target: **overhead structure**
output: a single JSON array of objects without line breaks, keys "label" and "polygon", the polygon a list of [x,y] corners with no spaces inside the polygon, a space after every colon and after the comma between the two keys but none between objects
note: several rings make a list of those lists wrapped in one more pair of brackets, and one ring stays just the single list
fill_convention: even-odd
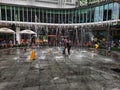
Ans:
[{"label": "overhead structure", "polygon": [[71,26],[69,27],[74,26],[72,27],[77,26],[94,26],[98,25],[96,26],[101,25],[105,25],[112,24],[116,24],[120,23],[120,19],[117,19],[115,20],[101,21],[97,22],[83,23],[78,23],[64,24],[50,23],[45,23],[31,22],[25,22],[11,21],[0,21],[0,23],[7,24],[15,24],[17,26],[18,24],[18,26],[20,25],[23,26],[21,25],[30,26],[34,25],[39,26],[55,26],[62,27],[66,27]]},{"label": "overhead structure", "polygon": [[0,33],[11,34],[13,34],[13,42],[15,45],[15,31],[12,30],[8,28],[0,28]]},{"label": "overhead structure", "polygon": [[19,33],[22,34],[35,34],[37,33],[31,30],[27,29],[25,30],[23,30]]},{"label": "overhead structure", "polygon": [[12,30],[8,28],[0,28],[0,33],[8,33],[15,34],[15,31]]},{"label": "overhead structure", "polygon": [[[20,31],[20,34],[27,34],[29,38],[30,43],[31,41],[33,38],[33,37],[37,37],[37,33],[31,30],[27,29]],[[28,43],[29,43],[29,42],[28,41]]]}]

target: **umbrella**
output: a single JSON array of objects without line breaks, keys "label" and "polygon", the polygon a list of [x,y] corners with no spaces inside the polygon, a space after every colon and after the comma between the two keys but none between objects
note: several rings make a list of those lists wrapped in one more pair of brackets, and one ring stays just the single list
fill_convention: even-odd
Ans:
[{"label": "umbrella", "polygon": [[19,33],[24,34],[35,34],[37,33],[30,30],[26,29],[27,30],[23,30]]},{"label": "umbrella", "polygon": [[[20,31],[20,34],[25,34],[29,35],[29,39],[31,43],[32,38],[36,35],[37,35],[37,33],[31,30],[27,29],[25,30]],[[32,36],[30,35],[35,34]]]},{"label": "umbrella", "polygon": [[12,30],[8,28],[0,28],[0,33],[14,33],[12,34],[16,33]]}]

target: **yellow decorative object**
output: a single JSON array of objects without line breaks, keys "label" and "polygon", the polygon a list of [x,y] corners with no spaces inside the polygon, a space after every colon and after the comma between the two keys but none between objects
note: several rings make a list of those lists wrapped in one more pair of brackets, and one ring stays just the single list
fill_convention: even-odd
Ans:
[{"label": "yellow decorative object", "polygon": [[33,50],[30,56],[30,60],[33,61],[31,60],[36,60],[37,57],[36,54],[35,50]]},{"label": "yellow decorative object", "polygon": [[95,44],[95,48],[98,49],[99,45],[97,44]]},{"label": "yellow decorative object", "polygon": [[103,37],[102,41],[106,41],[105,37],[104,39]]}]

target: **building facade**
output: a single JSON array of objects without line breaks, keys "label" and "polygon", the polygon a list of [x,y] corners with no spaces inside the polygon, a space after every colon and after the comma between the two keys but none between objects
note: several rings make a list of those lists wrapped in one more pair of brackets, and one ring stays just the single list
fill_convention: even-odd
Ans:
[{"label": "building facade", "polygon": [[60,24],[61,23],[67,24],[76,23],[87,23],[103,21],[114,20],[120,19],[120,4],[116,2],[105,2],[107,3],[98,4],[91,6],[87,6],[75,8],[60,9],[58,8],[47,8],[31,6],[18,5],[10,4],[0,4],[0,20],[7,21],[13,21],[26,22],[30,22],[47,23],[56,23]]},{"label": "building facade", "polygon": [[[15,2],[15,1],[18,2],[18,0],[10,0],[14,2],[14,3],[10,3],[6,0],[1,0],[0,7],[0,24],[4,24],[9,25],[9,24],[17,26],[22,26],[27,25],[28,27],[34,25],[38,27],[38,28],[45,27],[44,29],[48,30],[52,28],[50,27],[55,27],[51,29],[54,30],[58,30],[58,28],[63,27],[69,29],[69,27],[73,27],[77,26],[77,28],[86,25],[84,26],[90,25],[94,25],[98,26],[100,23],[103,27],[105,23],[106,27],[111,24],[114,25],[119,25],[120,13],[120,3],[117,1],[116,0],[104,1],[86,6],[87,5],[80,7],[73,7],[65,8],[66,7],[61,5],[66,5],[64,4],[63,4],[65,1],[59,0],[53,0],[54,4],[55,6],[56,4],[56,8],[52,7],[51,8],[45,7],[40,6],[35,3],[37,2],[41,2],[43,1],[45,4],[45,2],[49,3],[50,0],[34,0],[32,2],[34,3],[30,4],[29,0],[21,0],[20,2],[22,3],[18,4],[19,3],[15,4]],[[70,2],[74,4],[76,3],[71,0],[66,0],[66,2],[67,3]],[[23,5],[23,2],[27,2],[25,3]],[[58,31],[54,32],[56,34],[57,32]],[[59,5],[59,9],[58,7],[57,5]],[[51,0],[50,4],[52,2]],[[76,37],[77,36],[73,37],[76,38]],[[95,31],[95,28],[94,29]]]}]

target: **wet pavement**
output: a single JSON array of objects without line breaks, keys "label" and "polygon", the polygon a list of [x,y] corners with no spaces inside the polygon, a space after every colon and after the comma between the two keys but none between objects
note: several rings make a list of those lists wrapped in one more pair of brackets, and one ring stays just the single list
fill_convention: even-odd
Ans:
[{"label": "wet pavement", "polygon": [[117,58],[113,57],[108,57],[94,53],[93,51],[89,51],[81,49],[73,49],[72,47],[71,54],[72,55],[62,55],[61,49],[57,47],[53,47],[55,48],[40,48],[36,49],[37,59],[32,61],[29,60],[32,49],[27,49],[26,53],[23,49],[14,49],[0,50],[0,90],[120,90],[120,61],[119,54]]}]

